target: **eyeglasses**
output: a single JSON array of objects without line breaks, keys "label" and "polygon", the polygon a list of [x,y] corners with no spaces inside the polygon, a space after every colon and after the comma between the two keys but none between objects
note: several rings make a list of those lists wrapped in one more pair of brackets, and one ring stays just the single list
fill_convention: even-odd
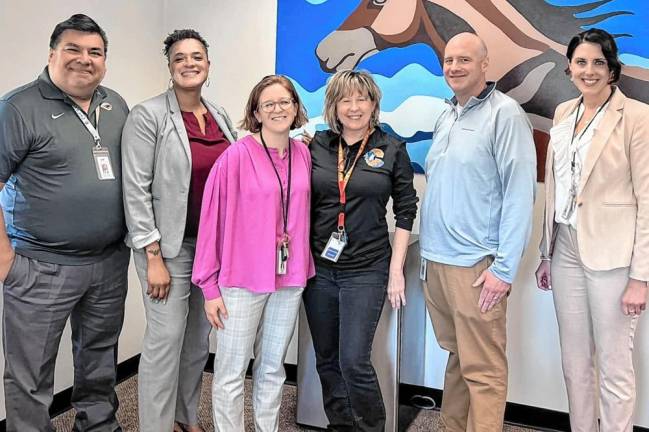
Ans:
[{"label": "eyeglasses", "polygon": [[283,99],[276,102],[274,101],[269,101],[262,104],[260,106],[261,111],[268,113],[273,112],[276,106],[279,106],[281,110],[288,110],[295,103],[293,99]]}]

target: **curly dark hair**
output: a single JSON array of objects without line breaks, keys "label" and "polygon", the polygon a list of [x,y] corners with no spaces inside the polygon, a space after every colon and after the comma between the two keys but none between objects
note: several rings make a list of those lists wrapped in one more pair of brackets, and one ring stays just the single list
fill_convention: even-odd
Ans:
[{"label": "curly dark hair", "polygon": [[200,42],[203,46],[205,50],[206,56],[208,53],[208,48],[209,46],[206,40],[196,31],[192,29],[183,29],[179,30],[175,30],[166,37],[163,43],[164,47],[163,52],[169,61],[170,52],[171,48],[175,43],[185,39],[194,39]]}]

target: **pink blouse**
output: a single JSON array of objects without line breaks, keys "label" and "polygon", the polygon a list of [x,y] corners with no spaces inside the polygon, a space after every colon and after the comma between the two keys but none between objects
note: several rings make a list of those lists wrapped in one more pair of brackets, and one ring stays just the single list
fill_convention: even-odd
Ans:
[{"label": "pink blouse", "polygon": [[[200,287],[208,300],[220,297],[220,286],[243,288],[256,293],[271,293],[282,287],[305,287],[307,279],[313,276],[315,272],[309,245],[310,205],[310,184],[311,162],[309,150],[302,142],[291,139],[292,163],[290,207],[288,213],[289,256],[286,275],[276,275],[277,245],[282,236],[283,224],[279,184],[271,163],[262,145],[251,136],[247,136],[231,145],[217,161],[211,170],[204,191],[192,277],[193,283]],[[280,176],[283,190],[287,191],[288,177],[288,150],[281,158],[276,149],[269,149],[274,164]]]}]

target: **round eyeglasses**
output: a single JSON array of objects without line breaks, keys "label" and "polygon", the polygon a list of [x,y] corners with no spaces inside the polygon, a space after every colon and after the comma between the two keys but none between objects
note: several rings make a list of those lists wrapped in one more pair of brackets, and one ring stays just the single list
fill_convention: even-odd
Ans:
[{"label": "round eyeglasses", "polygon": [[261,111],[268,113],[273,112],[276,106],[279,106],[281,110],[287,110],[295,103],[293,99],[283,99],[278,101],[270,101],[262,103],[260,106]]}]

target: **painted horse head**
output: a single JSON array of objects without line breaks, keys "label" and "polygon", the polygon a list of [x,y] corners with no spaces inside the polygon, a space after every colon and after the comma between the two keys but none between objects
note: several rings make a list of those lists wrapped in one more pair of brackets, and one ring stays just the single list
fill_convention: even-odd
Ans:
[{"label": "painted horse head", "polygon": [[[557,103],[575,96],[577,92],[564,76],[566,46],[571,37],[583,30],[583,26],[596,24],[612,16],[631,13],[623,11],[611,12],[587,18],[576,18],[579,14],[591,11],[611,1],[602,0],[577,6],[554,6],[544,1],[510,0],[362,0],[360,4],[340,26],[321,41],[316,50],[322,69],[328,72],[353,68],[363,60],[388,48],[423,43],[431,46],[441,64],[445,43],[457,33],[469,31],[479,34],[488,46],[490,58],[489,79],[498,81],[498,88],[510,93],[522,104],[530,103],[542,89],[558,95],[560,101],[553,97],[543,103],[532,103],[528,112],[550,119]],[[626,94],[649,103],[649,70],[625,67],[620,85]]]},{"label": "painted horse head", "polygon": [[[431,46],[441,64],[446,41],[460,32],[474,32],[485,41],[489,51],[490,63],[487,79],[498,81],[498,88],[516,99],[528,113],[537,131],[537,151],[540,161],[544,160],[547,137],[555,107],[560,103],[578,95],[577,91],[565,76],[567,61],[565,57],[566,46],[571,38],[586,26],[593,25],[613,16],[632,12],[616,11],[585,18],[576,16],[596,9],[612,0],[601,0],[576,6],[554,6],[542,0],[361,0],[359,5],[342,24],[319,43],[316,50],[322,69],[328,72],[353,68],[363,60],[388,48],[422,43]],[[619,85],[628,96],[649,103],[649,70],[637,67],[624,67]],[[631,36],[618,33],[618,37]]]}]

